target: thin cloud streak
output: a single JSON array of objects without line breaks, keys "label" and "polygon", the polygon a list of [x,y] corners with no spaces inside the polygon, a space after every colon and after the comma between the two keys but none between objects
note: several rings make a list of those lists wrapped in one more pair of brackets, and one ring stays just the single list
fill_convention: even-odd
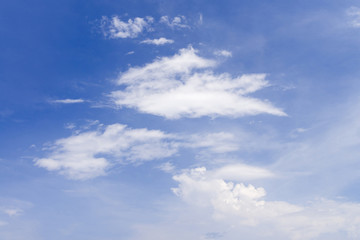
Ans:
[{"label": "thin cloud streak", "polygon": [[85,102],[85,100],[81,99],[60,99],[58,100],[54,100],[50,102],[55,103],[68,104],[81,103]]},{"label": "thin cloud streak", "polygon": [[162,45],[175,43],[174,42],[174,40],[168,39],[162,37],[158,39],[146,39],[146,40],[139,42],[143,44]]}]

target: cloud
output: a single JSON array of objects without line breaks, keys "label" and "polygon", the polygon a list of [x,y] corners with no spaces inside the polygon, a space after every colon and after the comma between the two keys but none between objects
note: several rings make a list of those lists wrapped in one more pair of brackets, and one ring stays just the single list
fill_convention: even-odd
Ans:
[{"label": "cloud", "polygon": [[147,39],[143,41],[140,42],[144,44],[148,44],[159,45],[170,44],[174,43],[174,40],[168,39],[162,37],[158,39]]},{"label": "cloud", "polygon": [[[218,170],[213,173],[208,173],[205,167],[187,170],[183,173],[175,176],[172,178],[179,183],[178,188],[172,188],[173,192],[187,202],[199,206],[211,206],[215,211],[216,217],[220,218],[235,214],[240,217],[238,220],[247,225],[255,225],[261,220],[270,219],[277,216],[296,212],[301,210],[301,208],[282,202],[265,202],[262,198],[267,194],[263,188],[257,188],[250,184],[246,186],[244,183],[235,184],[232,182],[227,182],[217,176],[234,177],[234,173],[230,170],[231,166],[228,166],[223,169]],[[272,176],[271,173],[263,169],[243,165],[242,167],[237,166],[237,174],[241,179],[250,180]],[[250,174],[245,171],[250,169],[254,174]]]},{"label": "cloud", "polygon": [[134,38],[136,37],[145,30],[151,30],[150,26],[153,22],[155,20],[151,17],[149,17],[143,18],[137,17],[133,19],[128,19],[127,23],[123,21],[117,16],[110,18],[103,16],[101,22],[101,26],[105,37],[116,39],[117,38]]},{"label": "cloud", "polygon": [[[136,129],[129,128],[125,125],[120,124],[104,125],[96,121],[88,121],[87,125],[80,127],[70,125],[71,129],[76,129],[71,136],[59,139],[52,143],[47,145],[43,150],[47,152],[44,157],[34,159],[36,166],[44,168],[48,170],[57,172],[71,179],[83,180],[93,178],[104,175],[114,166],[120,164],[140,164],[147,161],[166,158],[172,156],[182,149],[190,149],[196,151],[197,154],[201,154],[215,156],[223,156],[225,154],[242,150],[249,148],[253,148],[253,140],[257,139],[257,150],[265,148],[262,146],[263,138],[243,133],[236,135],[232,133],[223,132],[184,134],[169,134],[158,130]],[[271,173],[254,167],[249,167],[240,164],[237,164],[221,168],[216,172],[208,172],[215,176],[222,177],[229,176],[225,179],[236,180],[243,179],[244,176],[250,179],[262,177],[272,177]],[[166,162],[157,167],[163,172],[171,173],[175,171],[175,166],[170,162]],[[239,171],[244,174],[238,175]],[[95,130],[90,128],[98,128]]]},{"label": "cloud", "polygon": [[358,28],[360,27],[360,8],[354,6],[347,9],[346,13],[350,19],[350,20],[349,24],[353,27]]},{"label": "cloud", "polygon": [[6,198],[0,197],[0,212],[8,217],[15,217],[19,216],[23,214],[25,210],[32,207],[32,203],[25,201],[20,200],[11,198]]},{"label": "cloud", "polygon": [[194,148],[199,150],[202,149],[206,149],[206,151],[210,151],[213,153],[223,153],[236,151],[240,149],[239,143],[237,137],[231,133],[223,132],[217,132],[217,133],[195,134],[193,134],[185,138],[184,144],[188,147],[190,148]]},{"label": "cloud", "polygon": [[175,169],[175,166],[170,162],[166,162],[157,167],[159,169],[167,173],[173,173]]},{"label": "cloud", "polygon": [[[190,28],[186,23],[186,17],[181,15],[177,16],[172,19],[167,16],[162,16],[160,19],[160,23],[166,24],[168,26],[172,28]],[[202,17],[201,18],[202,20]]]},{"label": "cloud", "polygon": [[332,196],[349,192],[349,189],[357,189],[359,176],[360,162],[360,138],[358,133],[360,132],[360,123],[358,119],[360,112],[359,98],[357,96],[352,98],[347,102],[343,102],[331,106],[331,109],[324,108],[324,110],[319,112],[318,119],[322,119],[305,127],[309,130],[300,134],[304,135],[294,139],[293,142],[279,150],[277,160],[271,167],[278,172],[284,172],[287,176],[287,183],[282,185],[282,191],[287,193],[289,198],[296,199],[304,196],[304,192],[293,190],[299,187],[306,190],[306,196]]},{"label": "cloud", "polygon": [[23,211],[23,210],[15,208],[10,208],[8,209],[3,209],[3,212],[6,214],[11,217],[20,215]]},{"label": "cloud", "polygon": [[275,177],[275,174],[263,168],[256,167],[243,164],[233,164],[231,165],[227,165],[217,169],[214,171],[208,171],[208,174],[213,178],[223,179],[227,180],[236,181],[242,181],[259,179],[266,178],[270,178]]},{"label": "cloud", "polygon": [[35,159],[35,165],[46,169],[50,171],[56,171],[65,176],[72,179],[87,179],[92,178],[106,174],[106,170],[116,163],[128,163],[139,164],[145,161],[168,157],[177,152],[177,144],[171,141],[172,136],[157,130],[137,129],[132,129],[120,124],[114,124],[99,130],[83,132],[79,134],[64,138],[58,140],[47,149],[51,151],[47,157]]},{"label": "cloud", "polygon": [[[196,208],[209,209],[212,213],[212,218],[217,222],[225,227],[227,231],[226,235],[226,239],[237,239],[238,233],[247,234],[249,238],[284,239],[316,239],[327,234],[340,234],[339,239],[349,238],[356,239],[360,236],[360,204],[345,202],[340,202],[323,199],[319,199],[304,206],[296,205],[283,201],[265,201],[266,192],[264,188],[242,183],[234,183],[221,178],[223,177],[227,178],[233,174],[229,171],[231,166],[227,166],[228,170],[220,169],[208,172],[205,168],[198,168],[186,170],[182,173],[174,176],[174,180],[179,184],[177,188],[173,188],[173,192],[179,197],[191,206]],[[248,174],[246,168],[254,168],[250,166],[243,166],[238,169],[239,176]],[[267,174],[260,174],[254,178],[268,177]],[[206,224],[207,220],[206,218],[196,220]],[[266,172],[267,170],[258,168],[255,172],[261,171]],[[251,177],[244,177],[243,180],[251,180]],[[248,231],[243,231],[246,226]],[[213,174],[219,172],[223,174]]]},{"label": "cloud", "polygon": [[152,62],[142,67],[135,67],[131,68],[122,74],[117,81],[118,85],[126,85],[125,89],[118,91],[112,91],[111,96],[117,105],[136,109],[142,112],[165,117],[171,119],[177,119],[183,117],[195,118],[205,116],[217,117],[220,116],[239,117],[247,115],[255,115],[265,113],[280,116],[286,115],[283,111],[275,107],[269,102],[247,96],[269,85],[265,78],[266,74],[249,74],[234,78],[227,73],[220,74],[216,74],[209,69],[216,67],[216,63],[214,60],[203,58],[197,55],[197,51],[190,47],[189,48],[180,50],[179,53],[171,57],[163,57]]},{"label": "cloud", "polygon": [[200,13],[199,18],[198,24],[201,25],[203,24],[203,17],[202,13]]},{"label": "cloud", "polygon": [[69,130],[76,128],[76,125],[73,123],[66,123],[64,127],[66,128],[64,129],[71,129]]},{"label": "cloud", "polygon": [[218,56],[228,57],[232,57],[232,53],[230,51],[224,50],[218,50],[213,53]]},{"label": "cloud", "polygon": [[81,103],[85,102],[85,100],[81,99],[60,99],[58,100],[54,100],[50,102],[55,103],[68,104]]},{"label": "cloud", "polygon": [[5,118],[10,116],[15,112],[13,110],[5,109],[4,110],[0,110],[0,116],[1,118]]}]

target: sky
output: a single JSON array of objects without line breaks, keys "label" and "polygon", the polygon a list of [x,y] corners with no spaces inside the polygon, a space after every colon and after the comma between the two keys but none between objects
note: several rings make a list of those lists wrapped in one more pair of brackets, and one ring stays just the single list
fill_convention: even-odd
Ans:
[{"label": "sky", "polygon": [[298,0],[248,1],[238,0],[210,1],[118,0],[8,1],[2,0],[0,7],[0,238],[12,240],[84,240],[145,240],[222,239],[226,240],[251,239],[360,239],[360,234],[360,60],[360,3],[352,0]]}]

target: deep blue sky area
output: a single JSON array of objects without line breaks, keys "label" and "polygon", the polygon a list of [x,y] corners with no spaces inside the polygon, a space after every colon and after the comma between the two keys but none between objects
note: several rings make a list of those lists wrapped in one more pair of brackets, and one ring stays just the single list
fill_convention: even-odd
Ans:
[{"label": "deep blue sky area", "polygon": [[360,81],[360,5],[358,1],[315,0],[235,1],[96,0],[32,1],[4,1],[0,2],[0,239],[19,240],[62,240],[207,239],[276,239],[360,239],[360,197],[359,193],[360,142],[359,103]]}]

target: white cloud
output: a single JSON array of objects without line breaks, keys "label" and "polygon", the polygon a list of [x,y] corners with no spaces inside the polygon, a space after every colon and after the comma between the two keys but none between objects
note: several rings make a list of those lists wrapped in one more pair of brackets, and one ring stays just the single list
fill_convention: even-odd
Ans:
[{"label": "white cloud", "polygon": [[[250,184],[246,185],[242,183],[237,184],[223,180],[221,175],[214,174],[214,172],[224,172],[222,169],[209,172],[204,168],[194,168],[174,176],[174,180],[179,183],[178,187],[173,189],[174,193],[190,205],[196,208],[210,209],[212,212],[212,218],[220,224],[225,226],[226,239],[238,239],[238,233],[247,234],[248,238],[273,239],[317,239],[328,234],[339,236],[334,234],[339,234],[343,236],[335,239],[356,239],[360,237],[360,204],[319,199],[304,206],[295,205],[282,201],[267,201],[264,199],[266,195],[264,188],[254,186]],[[253,168],[249,166],[247,166],[239,171],[239,175],[246,174],[246,168]],[[210,220],[205,219],[196,219],[204,224]],[[229,171],[225,171],[224,177],[233,175]],[[261,174],[257,177],[268,177],[265,175]],[[243,229],[247,226],[247,230]],[[249,180],[250,178],[244,177]]]},{"label": "white cloud", "polygon": [[172,19],[167,16],[162,16],[160,19],[160,23],[163,23],[172,28],[189,28],[189,27],[186,23],[186,17],[181,15],[177,16]]},{"label": "white cloud", "polygon": [[232,53],[230,51],[224,50],[218,50],[213,53],[218,56],[228,57],[232,57]]},{"label": "white cloud", "polygon": [[60,99],[58,100],[53,100],[52,103],[58,103],[67,104],[82,103],[86,101],[82,99]]},{"label": "white cloud", "polygon": [[153,22],[155,20],[151,17],[142,18],[138,17],[137,17],[133,19],[128,19],[127,23],[123,21],[117,16],[115,16],[111,18],[105,17],[102,18],[102,29],[105,36],[111,38],[134,38],[138,36],[139,34],[145,30],[151,30],[150,26]]},{"label": "white cloud", "polygon": [[[97,121],[92,121],[88,120],[88,124],[77,129],[70,137],[59,139],[53,143],[47,145],[43,150],[48,152],[46,157],[35,159],[35,165],[42,167],[50,171],[55,171],[69,178],[76,179],[87,179],[105,175],[110,168],[117,164],[128,164],[126,163],[138,164],[149,160],[165,158],[173,155],[181,149],[190,149],[196,151],[196,154],[203,154],[204,156],[223,156],[228,153],[245,150],[250,150],[255,147],[253,141],[257,140],[256,150],[271,148],[275,146],[262,146],[264,139],[260,136],[253,136],[240,131],[237,135],[232,133],[223,132],[205,133],[197,133],[188,135],[180,134],[168,134],[158,130],[136,129],[132,129],[120,124],[116,124],[105,126]],[[239,164],[236,164],[219,169],[217,172],[209,172],[215,176],[231,180],[248,179],[263,177],[272,177],[271,173],[260,169]],[[165,162],[157,168],[169,173],[175,171],[175,166],[169,162]],[[71,125],[71,130],[75,127]],[[207,163],[214,164],[212,163],[207,160]],[[226,174],[230,178],[225,178]]]},{"label": "white cloud", "polygon": [[72,179],[87,179],[103,175],[105,175],[107,169],[111,167],[114,163],[131,163],[138,164],[144,161],[168,157],[177,152],[177,144],[171,141],[172,136],[156,130],[138,129],[132,129],[120,124],[108,125],[104,130],[90,131],[84,132],[70,137],[57,140],[48,150],[52,151],[46,158],[34,159],[37,166],[45,168],[50,171],[56,171]]},{"label": "white cloud", "polygon": [[144,44],[148,44],[159,45],[170,44],[174,43],[174,40],[168,39],[162,37],[158,39],[147,39],[143,41],[140,42]]},{"label": "white cloud", "polygon": [[350,20],[349,24],[353,27],[358,28],[360,27],[360,8],[353,6],[354,7],[350,7],[346,12],[350,19]]},{"label": "white cloud", "polygon": [[[216,218],[220,218],[235,214],[243,224],[252,225],[256,224],[261,220],[270,219],[274,217],[290,213],[296,212],[301,210],[301,208],[282,202],[265,202],[262,198],[267,194],[263,188],[256,188],[250,184],[247,186],[242,183],[235,184],[216,177],[224,175],[233,178],[235,174],[231,170],[224,168],[219,170],[214,173],[208,173],[204,167],[189,170],[173,177],[175,181],[179,182],[179,187],[173,189],[174,193],[190,204],[194,204],[198,206],[212,206],[215,211]],[[256,178],[260,178],[272,176],[272,174],[262,169],[243,165],[245,166],[237,166],[238,173],[238,177],[247,180]],[[255,173],[250,174],[245,170],[251,169]],[[231,166],[226,167],[231,169]]]},{"label": "white cloud", "polygon": [[269,85],[265,78],[265,74],[251,74],[233,78],[228,73],[218,74],[214,73],[209,69],[215,67],[216,62],[210,59],[203,58],[197,55],[197,51],[190,47],[186,49],[181,49],[179,53],[171,57],[164,57],[156,60],[142,67],[137,67],[131,68],[120,76],[117,82],[120,85],[126,85],[126,89],[119,91],[115,91],[110,94],[117,105],[136,109],[142,112],[157,115],[163,116],[170,119],[175,119],[183,117],[188,117],[193,118],[205,116],[213,116],[211,117],[223,116],[238,117],[248,115],[255,115],[264,113],[282,116],[286,115],[283,111],[275,107],[270,102],[246,96]]}]

